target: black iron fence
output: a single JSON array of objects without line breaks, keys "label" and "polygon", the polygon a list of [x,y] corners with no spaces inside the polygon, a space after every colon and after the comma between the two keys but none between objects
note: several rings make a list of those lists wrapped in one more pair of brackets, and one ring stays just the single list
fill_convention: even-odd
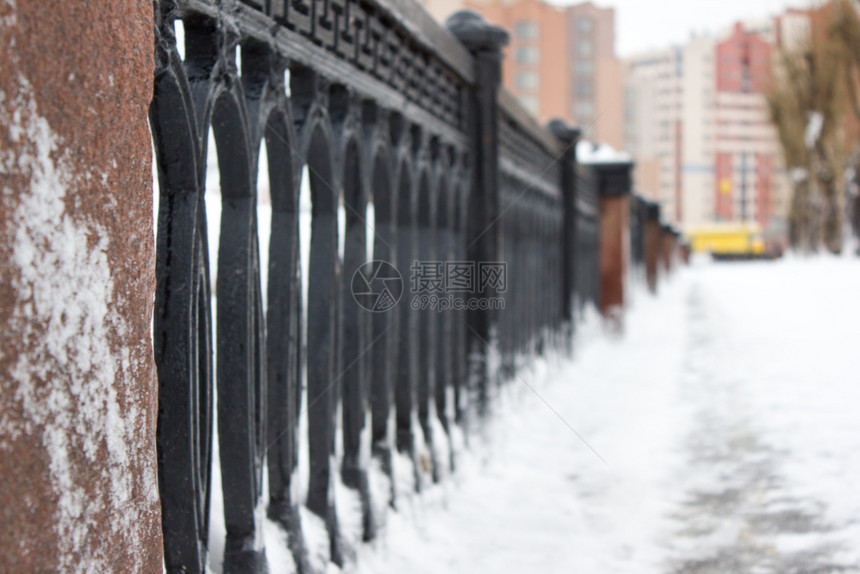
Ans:
[{"label": "black iron fence", "polygon": [[634,195],[630,197],[629,208],[630,250],[630,263],[634,274],[638,276],[644,267],[645,252],[644,245],[644,230],[645,226],[647,205],[645,199],[638,195]]},{"label": "black iron fence", "polygon": [[[369,449],[393,485],[393,457],[398,453],[413,461],[416,488],[443,475],[456,460],[418,460],[416,444],[441,444],[488,409],[494,387],[522,358],[569,342],[575,306],[600,299],[599,208],[593,177],[574,159],[578,132],[558,123],[542,128],[500,87],[501,49],[508,36],[473,13],[458,13],[443,30],[410,0],[162,0],[156,2],[156,78],[150,116],[160,183],[157,249],[157,291],[154,336],[159,379],[158,455],[166,570],[203,572],[207,561],[211,497],[222,497],[226,530],[223,571],[261,572],[266,564],[258,507],[285,528],[298,570],[312,571],[303,534],[302,506],[325,520],[332,560],[342,564],[347,553],[332,492],[338,479],[360,497],[363,516],[361,538],[373,538],[377,519],[365,451]],[[214,134],[221,180],[221,221],[206,221],[205,192],[209,130]],[[265,142],[272,215],[269,245],[258,244],[257,175]],[[308,262],[301,258],[299,194],[308,182],[312,204]],[[222,491],[212,492],[213,441],[217,434]],[[298,477],[300,448],[307,448],[308,476]],[[217,258],[216,299],[208,277],[211,258]],[[218,234],[217,254],[208,252],[209,234]],[[178,49],[175,31],[181,20],[185,44]],[[267,269],[261,274],[260,249],[268,251]],[[393,486],[382,506],[397,504]],[[267,277],[265,305],[261,279]]]},{"label": "black iron fence", "polygon": [[506,375],[516,367],[517,358],[530,355],[540,350],[561,332],[561,324],[565,315],[563,285],[563,228],[564,220],[561,182],[563,162],[559,160],[564,146],[523,111],[509,94],[502,92],[499,97],[498,132],[499,174],[498,199],[500,239],[499,259],[510,268],[509,283],[506,287],[504,312],[499,315],[499,346]]},{"label": "black iron fence", "polygon": [[573,291],[580,311],[589,303],[599,308],[600,299],[600,213],[599,196],[596,175],[590,167],[578,163],[575,164],[576,176],[572,201],[575,225],[574,229],[575,247],[571,255],[575,277]]}]

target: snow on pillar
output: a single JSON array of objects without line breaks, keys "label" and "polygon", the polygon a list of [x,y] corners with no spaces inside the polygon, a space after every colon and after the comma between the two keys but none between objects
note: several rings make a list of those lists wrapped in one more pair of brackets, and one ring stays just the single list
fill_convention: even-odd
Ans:
[{"label": "snow on pillar", "polygon": [[0,394],[0,457],[0,557],[9,572],[162,572],[162,556],[155,448],[157,392],[150,334],[154,286],[153,203],[150,135],[146,124],[153,73],[153,3],[116,0],[95,3],[6,0],[0,3]]}]

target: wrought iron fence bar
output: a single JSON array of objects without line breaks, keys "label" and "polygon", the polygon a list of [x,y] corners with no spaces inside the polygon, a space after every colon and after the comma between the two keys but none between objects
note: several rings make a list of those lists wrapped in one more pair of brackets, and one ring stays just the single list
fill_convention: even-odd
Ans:
[{"label": "wrought iron fence bar", "polygon": [[[232,30],[243,40],[255,40],[269,46],[291,66],[298,64],[309,68],[332,81],[349,87],[385,108],[396,111],[412,122],[429,127],[441,137],[455,145],[464,146],[469,142],[463,132],[462,113],[459,109],[455,119],[431,112],[411,99],[402,91],[395,89],[369,71],[357,66],[355,61],[340,57],[316,43],[305,35],[279,24],[267,15],[251,7],[237,2],[231,8],[229,12],[207,0],[178,0],[178,6],[174,14],[178,19],[200,14]],[[464,89],[469,85],[471,74],[461,74],[448,69],[446,73]],[[459,91],[451,96],[455,106],[462,107],[463,94]]]},{"label": "wrought iron fence bar", "polygon": [[534,170],[523,167],[513,159],[506,155],[502,155],[499,160],[500,164],[500,169],[504,174],[514,178],[520,183],[520,196],[533,191],[535,193],[539,192],[551,197],[560,199],[560,192],[558,184],[554,184],[546,179],[541,173]]},{"label": "wrought iron fence bar", "polygon": [[[203,572],[207,564],[213,406],[216,395],[222,486],[226,529],[224,572],[265,572],[266,557],[257,509],[267,503],[268,516],[282,525],[299,572],[312,572],[300,509],[303,505],[326,523],[331,561],[343,566],[348,554],[332,493],[337,479],[360,496],[364,539],[372,538],[380,500],[372,502],[365,448],[375,455],[392,486],[387,505],[397,506],[394,461],[399,454],[408,457],[417,490],[429,473],[417,450],[422,443],[431,451],[429,478],[437,481],[456,460],[439,461],[432,455],[457,424],[467,433],[476,413],[488,413],[495,386],[522,359],[556,344],[571,311],[571,297],[597,302],[599,295],[599,214],[593,177],[576,165],[570,139],[539,125],[501,85],[501,50],[508,36],[473,13],[459,13],[443,30],[412,0],[161,0],[158,4],[156,89],[151,114],[161,184],[155,341],[162,392],[158,439],[167,571]],[[465,308],[445,313],[411,310],[408,290],[413,263],[426,260],[458,262],[508,265],[506,280],[458,296],[461,302],[502,301],[505,308]],[[349,288],[356,269],[372,258],[397,266],[405,281],[401,304],[381,314],[358,310]],[[267,147],[272,206],[271,244],[257,245],[256,180],[262,141]],[[209,129],[215,134],[221,179],[222,221],[206,221],[204,196]],[[212,339],[207,240],[218,225],[217,332]],[[175,17],[185,21],[187,59],[181,61],[172,36]],[[300,499],[297,477],[300,446],[308,450],[307,493]],[[262,309],[260,249],[268,250],[268,308]],[[299,204],[301,177],[309,177],[312,210],[305,222]],[[300,254],[300,229],[310,226],[310,255]],[[345,238],[339,237],[338,208],[346,209]],[[310,289],[302,291],[302,263],[308,264]],[[270,500],[262,500],[262,477],[268,471]],[[502,353],[504,373],[495,372],[493,353]],[[365,220],[371,201],[376,215],[372,231]],[[217,349],[217,381],[213,381],[212,348]],[[307,435],[302,437],[301,417],[307,416]]]},{"label": "wrought iron fence bar", "polygon": [[379,6],[385,13],[394,19],[408,31],[410,37],[427,49],[432,51],[468,83],[474,83],[474,61],[466,49],[446,28],[440,26],[426,11],[422,6],[413,0],[374,0],[375,4]]},{"label": "wrought iron fence bar", "polygon": [[[414,0],[369,0],[360,2],[355,0],[334,0],[343,7],[356,6],[371,7],[377,15],[390,21],[409,39],[437,57],[468,83],[474,82],[474,63],[467,51],[451,34],[448,30],[442,27]],[[231,22],[248,30],[254,29],[253,35],[261,39],[270,36],[274,30],[291,32],[298,30],[297,35],[303,37],[311,36],[312,32],[282,15],[291,11],[284,5],[292,0],[268,0],[266,8],[256,1],[224,0],[216,6],[209,0],[175,0],[176,16],[181,17],[190,11],[213,16],[229,13]],[[315,4],[325,4],[319,0]]]},{"label": "wrought iron fence bar", "polygon": [[562,148],[557,140],[545,127],[540,125],[537,121],[507,89],[501,88],[498,98],[500,109],[503,115],[516,125],[532,139],[542,147],[544,151],[553,158],[558,158]]}]

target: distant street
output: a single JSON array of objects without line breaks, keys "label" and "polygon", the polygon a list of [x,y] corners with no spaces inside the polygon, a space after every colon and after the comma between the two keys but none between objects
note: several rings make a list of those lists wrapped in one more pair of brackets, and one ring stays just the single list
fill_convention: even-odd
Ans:
[{"label": "distant street", "polygon": [[[357,566],[362,573],[378,572],[723,573],[793,573],[860,572],[860,417],[856,416],[860,397],[860,264],[850,259],[794,260],[767,263],[700,264],[680,271],[655,299],[640,290],[631,306],[623,339],[608,338],[595,329],[581,334],[575,362],[545,361],[510,383],[488,442],[477,444],[451,482],[417,498],[390,517],[380,541],[363,550]],[[606,465],[567,426],[579,433],[606,461]]]}]

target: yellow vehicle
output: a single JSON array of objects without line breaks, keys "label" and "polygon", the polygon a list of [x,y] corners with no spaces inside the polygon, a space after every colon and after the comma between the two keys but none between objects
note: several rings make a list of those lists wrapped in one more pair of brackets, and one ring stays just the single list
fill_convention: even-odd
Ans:
[{"label": "yellow vehicle", "polygon": [[689,240],[692,251],[698,253],[709,253],[716,258],[757,258],[765,256],[765,244],[760,226],[755,223],[717,223],[708,225],[699,226],[688,229],[686,234]]}]

